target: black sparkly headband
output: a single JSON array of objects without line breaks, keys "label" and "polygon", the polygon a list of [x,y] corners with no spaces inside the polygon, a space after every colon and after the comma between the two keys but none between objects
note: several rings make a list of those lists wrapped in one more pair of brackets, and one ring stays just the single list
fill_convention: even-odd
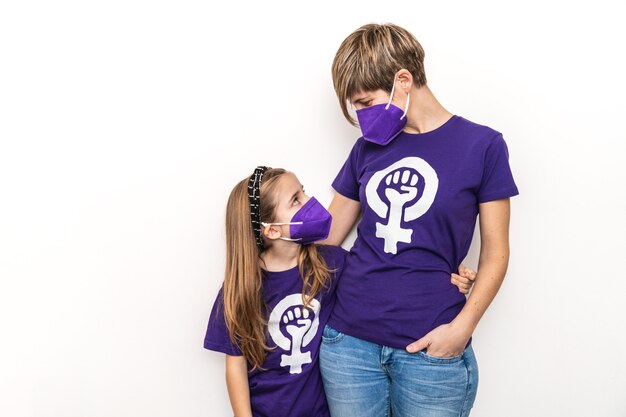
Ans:
[{"label": "black sparkly headband", "polygon": [[256,243],[259,249],[263,250],[264,246],[261,234],[260,213],[260,188],[262,179],[265,172],[271,168],[264,166],[258,166],[250,177],[248,187],[248,195],[250,207],[251,219],[251,224],[254,232]]}]

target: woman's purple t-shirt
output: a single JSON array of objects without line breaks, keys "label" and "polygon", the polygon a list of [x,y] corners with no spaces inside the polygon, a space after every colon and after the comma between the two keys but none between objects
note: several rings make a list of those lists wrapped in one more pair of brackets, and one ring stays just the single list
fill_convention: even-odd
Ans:
[{"label": "woman's purple t-shirt", "polygon": [[358,236],[348,256],[344,273],[337,289],[337,301],[328,324],[339,331],[364,340],[401,349],[440,325],[451,322],[463,308],[467,298],[450,281],[450,274],[456,271],[468,252],[475,227],[479,204],[516,195],[518,191],[509,166],[507,146],[501,134],[490,128],[473,123],[459,116],[454,116],[434,131],[418,134],[402,133],[386,146],[381,146],[359,139],[333,183],[333,188],[342,195],[361,203],[362,218],[358,226]]},{"label": "woman's purple t-shirt", "polygon": [[[328,289],[323,289],[307,309],[303,309],[302,296],[303,282],[297,267],[282,272],[264,272],[263,292],[268,314],[268,346],[276,348],[268,353],[263,364],[264,371],[256,370],[248,374],[252,412],[255,417],[323,417],[330,416],[323,388],[318,362],[322,331],[329,317],[335,301],[335,288],[343,269],[347,252],[337,246],[319,246],[319,249],[331,270],[331,282]],[[223,313],[223,296],[220,290],[212,309],[204,342],[204,348],[230,355],[241,356],[241,352],[230,340]]]}]

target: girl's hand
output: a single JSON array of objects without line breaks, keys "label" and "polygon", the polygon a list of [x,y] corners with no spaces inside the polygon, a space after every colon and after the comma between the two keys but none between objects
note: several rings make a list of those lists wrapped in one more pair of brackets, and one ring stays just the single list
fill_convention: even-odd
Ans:
[{"label": "girl's hand", "polygon": [[442,358],[447,358],[462,354],[471,335],[467,335],[467,330],[455,325],[453,321],[452,323],[442,325],[434,329],[423,337],[415,342],[407,346],[406,350],[410,353],[418,352],[427,349],[426,353],[430,355]]},{"label": "girl's hand", "polygon": [[477,272],[472,270],[468,268],[462,264],[459,268],[459,274],[451,273],[451,283],[459,287],[459,291],[464,294],[468,294],[474,283],[476,276]]}]

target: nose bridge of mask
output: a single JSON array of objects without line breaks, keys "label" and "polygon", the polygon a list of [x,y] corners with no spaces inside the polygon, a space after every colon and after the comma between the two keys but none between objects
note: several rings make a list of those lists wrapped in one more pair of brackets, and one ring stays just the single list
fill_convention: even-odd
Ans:
[{"label": "nose bridge of mask", "polygon": [[[389,100],[386,106],[385,105],[385,110],[389,110],[388,109],[391,104],[395,90],[395,85],[396,81],[394,78],[394,81],[390,95]],[[409,104],[410,100],[410,93],[407,94],[407,99],[403,115],[401,116],[400,120],[404,119],[408,111]]]},{"label": "nose bridge of mask", "polygon": [[[307,213],[311,210],[315,202],[315,198],[311,196],[301,207],[292,217],[292,221],[290,222],[290,237],[297,233],[298,227],[295,228],[291,226],[300,226],[304,225],[304,221],[310,222],[310,219],[306,218]],[[299,241],[303,238],[281,238],[284,240],[295,241]],[[303,219],[302,220],[293,222],[295,218]]]},{"label": "nose bridge of mask", "polygon": [[319,202],[315,197],[311,197],[299,211],[295,214],[294,219],[303,221],[302,226],[290,226],[291,238],[298,238],[299,242],[303,244],[309,244],[327,238],[329,234],[332,218],[330,214]]}]

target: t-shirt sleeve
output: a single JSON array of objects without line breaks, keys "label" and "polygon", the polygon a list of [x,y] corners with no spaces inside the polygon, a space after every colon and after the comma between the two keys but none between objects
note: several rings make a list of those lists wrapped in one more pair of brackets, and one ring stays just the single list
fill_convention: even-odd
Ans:
[{"label": "t-shirt sleeve", "polygon": [[355,201],[359,201],[359,194],[358,169],[357,165],[360,146],[360,139],[353,147],[347,159],[334,180],[331,186],[340,194]]},{"label": "t-shirt sleeve", "polygon": [[344,266],[348,252],[340,246],[328,245],[319,245],[318,247],[327,264],[330,269],[334,271],[332,275],[337,275],[337,279],[340,275],[344,268]]},{"label": "t-shirt sleeve", "polygon": [[333,295],[334,295],[336,290],[339,279],[340,279],[345,268],[345,264],[348,252],[340,246],[324,245],[319,245],[318,247],[328,266],[331,271],[331,281],[327,293]]},{"label": "t-shirt sleeve", "polygon": [[239,349],[230,339],[224,316],[223,295],[223,289],[220,290],[213,305],[204,341],[204,348],[234,356],[243,356]]},{"label": "t-shirt sleeve", "polygon": [[500,133],[491,142],[488,146],[484,157],[483,174],[480,186],[478,192],[478,202],[482,203],[510,197],[520,194],[519,193],[513,177],[509,163],[509,155],[507,145]]}]

